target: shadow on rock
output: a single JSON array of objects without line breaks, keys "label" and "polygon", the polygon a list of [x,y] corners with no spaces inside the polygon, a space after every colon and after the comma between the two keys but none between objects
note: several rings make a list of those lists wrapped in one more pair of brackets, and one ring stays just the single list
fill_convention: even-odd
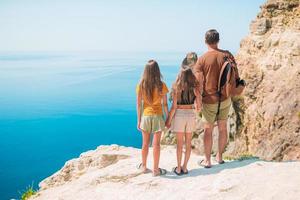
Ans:
[{"label": "shadow on rock", "polygon": [[199,168],[190,170],[188,175],[177,176],[172,172],[168,173],[166,176],[162,176],[163,178],[174,179],[179,179],[191,177],[202,176],[216,174],[222,171],[223,170],[228,170],[232,169],[239,168],[249,165],[256,162],[261,161],[258,159],[247,159],[249,160],[245,160],[241,161],[237,160],[229,162],[227,162],[221,165],[213,165],[212,168],[207,169],[199,166]]}]

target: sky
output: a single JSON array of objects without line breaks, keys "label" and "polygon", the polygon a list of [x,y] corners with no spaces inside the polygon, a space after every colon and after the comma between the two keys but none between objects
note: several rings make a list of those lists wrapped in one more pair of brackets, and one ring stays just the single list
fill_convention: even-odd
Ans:
[{"label": "sky", "polygon": [[240,40],[248,34],[250,22],[255,18],[259,10],[259,6],[263,4],[264,0],[184,0],[67,0],[0,0],[0,51],[163,51],[200,51],[205,49],[204,34],[208,29],[215,28],[220,32],[220,47],[234,51],[238,51]]}]

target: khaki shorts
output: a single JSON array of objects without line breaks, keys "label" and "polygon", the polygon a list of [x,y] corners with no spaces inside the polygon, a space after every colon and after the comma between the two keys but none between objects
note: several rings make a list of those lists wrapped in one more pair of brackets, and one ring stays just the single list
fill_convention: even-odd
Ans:
[{"label": "khaki shorts", "polygon": [[215,121],[220,120],[224,120],[228,119],[229,112],[231,105],[231,98],[229,98],[222,102],[221,102],[219,114],[220,115],[216,116],[217,114],[218,107],[218,103],[216,104],[203,104],[202,109],[202,121],[205,123],[209,123],[213,124]]},{"label": "khaki shorts", "polygon": [[165,122],[162,115],[152,115],[150,116],[142,116],[141,121],[141,123],[140,128],[144,131],[148,133],[155,133],[161,131],[163,131],[165,127]]},{"label": "khaki shorts", "polygon": [[173,121],[172,119],[171,130],[174,132],[193,133],[191,132],[195,131],[196,123],[196,115],[193,109],[177,109],[174,116]]}]

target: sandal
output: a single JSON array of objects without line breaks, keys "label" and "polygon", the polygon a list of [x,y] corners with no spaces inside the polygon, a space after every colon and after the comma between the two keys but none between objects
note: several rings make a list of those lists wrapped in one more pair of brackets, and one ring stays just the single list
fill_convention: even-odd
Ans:
[{"label": "sandal", "polygon": [[183,173],[183,172],[182,169],[180,173],[177,172],[177,167],[175,167],[174,166],[173,171],[177,176],[181,176]]},{"label": "sandal", "polygon": [[137,165],[136,164],[136,168],[139,170],[142,170],[144,172],[142,173],[147,173],[151,171],[150,169],[146,168],[144,168],[142,163],[141,163]]},{"label": "sandal", "polygon": [[188,170],[184,171],[185,170],[182,170],[182,174],[186,175],[190,172]]},{"label": "sandal", "polygon": [[198,165],[203,167],[207,169],[212,167],[210,166],[212,165],[206,165],[202,163],[204,163],[204,159],[203,159],[199,161],[198,160]]},{"label": "sandal", "polygon": [[219,164],[224,164],[226,162],[223,160],[219,162],[217,163]]},{"label": "sandal", "polygon": [[225,162],[221,157],[221,161],[217,159],[218,155],[218,153],[215,158],[216,162],[219,164],[224,164]]},{"label": "sandal", "polygon": [[160,168],[159,169],[159,173],[155,174],[153,172],[153,176],[155,176],[153,177],[160,176],[166,175],[167,171],[167,170]]}]

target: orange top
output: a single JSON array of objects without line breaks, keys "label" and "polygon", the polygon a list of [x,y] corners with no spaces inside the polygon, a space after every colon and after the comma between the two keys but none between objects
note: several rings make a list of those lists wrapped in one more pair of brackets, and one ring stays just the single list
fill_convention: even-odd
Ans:
[{"label": "orange top", "polygon": [[[163,115],[162,104],[162,100],[165,94],[166,95],[168,93],[168,89],[165,83],[163,81],[162,91],[160,94],[157,88],[154,91],[153,98],[153,102],[151,103],[146,100],[148,99],[143,98],[144,95],[145,97],[145,93],[143,90],[142,92],[143,108],[143,114],[144,116],[159,115]],[[138,83],[136,90],[137,95],[138,93],[140,88]]]}]

